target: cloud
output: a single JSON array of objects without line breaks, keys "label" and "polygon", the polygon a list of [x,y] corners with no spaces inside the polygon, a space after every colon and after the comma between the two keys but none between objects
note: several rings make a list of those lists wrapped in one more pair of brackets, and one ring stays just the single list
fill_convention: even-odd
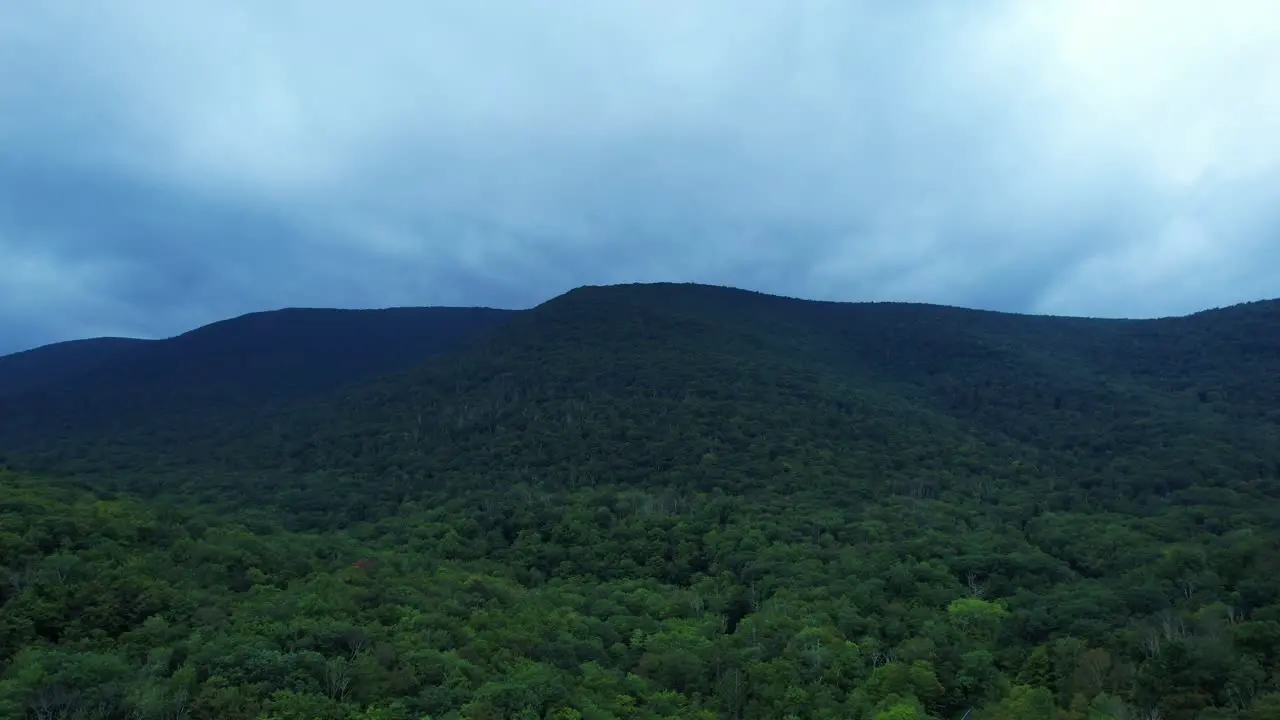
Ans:
[{"label": "cloud", "polygon": [[194,0],[178,4],[149,0],[70,6],[20,0],[0,18],[0,349],[91,334],[165,335],[236,313],[288,305],[479,304],[526,307],[576,285],[643,280],[697,280],[823,299],[900,299],[1036,312],[1121,316],[1170,314],[1280,294],[1279,136],[1280,8],[1268,0],[1181,1],[1077,0],[881,3],[822,0],[623,0],[558,7],[521,0],[481,3]]}]

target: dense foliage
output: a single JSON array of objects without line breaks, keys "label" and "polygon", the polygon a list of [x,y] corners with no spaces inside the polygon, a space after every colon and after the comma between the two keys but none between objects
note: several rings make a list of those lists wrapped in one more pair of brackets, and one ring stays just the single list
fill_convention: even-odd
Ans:
[{"label": "dense foliage", "polygon": [[697,286],[637,286],[575,290],[407,374],[347,389],[330,401],[247,415],[234,425],[157,428],[38,456],[45,475],[0,474],[0,717],[85,718],[867,718],[1076,719],[1093,718],[1280,718],[1280,309],[1266,302],[1171,320],[1130,322],[1024,317],[925,306],[819,304]]}]

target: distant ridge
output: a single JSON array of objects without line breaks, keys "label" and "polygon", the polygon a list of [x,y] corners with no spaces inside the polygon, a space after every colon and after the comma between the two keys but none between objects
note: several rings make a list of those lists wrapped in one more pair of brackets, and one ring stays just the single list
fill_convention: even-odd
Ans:
[{"label": "distant ridge", "polygon": [[105,339],[62,343],[0,358],[0,412],[9,408],[10,428],[19,425],[61,432],[125,426],[163,415],[198,413],[298,398],[378,375],[400,371],[459,344],[511,317],[516,311],[482,308],[427,307],[356,310],[296,308],[252,313],[213,323],[164,340]]},{"label": "distant ridge", "polygon": [[[122,337],[101,337],[61,341],[0,356],[0,393],[17,384],[4,376],[16,376],[23,368],[50,360],[65,359],[71,363],[68,369],[74,371],[81,362],[96,362],[125,347],[211,333],[228,324],[271,323],[273,317],[321,313],[382,314],[413,313],[419,311],[469,311],[513,314],[525,311],[482,306],[406,306],[375,309],[360,309],[305,307],[292,307],[252,312],[217,321],[159,340]],[[870,301],[845,301],[810,299],[791,295],[703,283],[661,281],[577,286],[538,305],[545,305],[585,294],[631,293],[639,291],[668,289],[690,300],[718,297],[722,300],[731,297],[756,301],[780,300],[788,302],[827,306],[883,306],[934,307],[997,315],[1106,322],[1144,322],[1206,316],[1241,308],[1280,308],[1280,298],[1255,300],[1194,311],[1189,313],[1148,318],[1110,318],[980,309],[951,304],[884,300]]]},{"label": "distant ridge", "polygon": [[[1280,301],[1263,301],[1156,320],[1115,320],[1015,314],[922,303],[813,301],[693,282],[581,286],[522,312],[481,308],[395,308],[384,310],[287,309],[239,316],[160,341],[97,341],[38,349],[27,357],[61,357],[64,370],[26,388],[0,395],[0,455],[97,456],[93,447],[154,448],[168,455],[206,458],[232,445],[247,448],[236,461],[297,468],[341,467],[341,461],[314,452],[319,441],[337,448],[358,435],[367,445],[363,462],[397,451],[428,468],[423,449],[401,445],[435,427],[437,447],[445,448],[477,418],[490,417],[489,432],[508,432],[547,415],[530,390],[548,382],[553,396],[590,407],[617,392],[681,396],[714,381],[725,398],[749,398],[752,385],[792,374],[813,385],[811,401],[852,408],[866,402],[910,425],[925,417],[991,442],[1025,444],[1036,453],[1095,442],[1099,427],[1126,437],[1130,420],[1165,429],[1131,441],[1149,449],[1187,432],[1211,434],[1224,442],[1275,445],[1280,429]],[[834,397],[855,391],[876,401]],[[460,413],[453,426],[441,419]],[[1258,460],[1270,473],[1273,460]]]},{"label": "distant ridge", "polygon": [[661,281],[578,286],[545,302],[551,302],[584,294],[605,293],[634,293],[652,290],[668,290],[688,300],[717,298],[722,301],[731,298],[747,300],[778,300],[794,303],[828,306],[876,306],[941,308],[993,315],[1101,322],[1146,322],[1194,317],[1245,308],[1264,309],[1280,312],[1280,298],[1259,299],[1165,316],[1132,318],[1126,317],[1113,318],[972,308],[968,306],[944,303],[891,300],[824,300],[707,283]]},{"label": "distant ridge", "polygon": [[46,387],[85,372],[98,365],[146,345],[153,341],[127,338],[103,337],[60,342],[0,357],[0,396]]}]

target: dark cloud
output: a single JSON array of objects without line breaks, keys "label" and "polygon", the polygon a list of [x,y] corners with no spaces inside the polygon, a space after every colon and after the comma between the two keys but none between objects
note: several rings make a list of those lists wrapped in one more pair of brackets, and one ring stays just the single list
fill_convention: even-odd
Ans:
[{"label": "dark cloud", "polygon": [[1278,94],[1270,88],[1280,71],[1280,12],[1270,0],[1242,0],[1216,16],[1197,3],[1081,0],[886,3],[789,0],[626,0],[551,10],[539,2],[339,3],[143,0],[84,8],[19,0],[0,20],[0,349],[96,334],[165,335],[241,312],[292,305],[370,307],[406,304],[531,305],[577,285],[656,280],[715,282],[819,299],[928,301],[1022,311],[1134,317],[1176,313],[1280,294]]}]

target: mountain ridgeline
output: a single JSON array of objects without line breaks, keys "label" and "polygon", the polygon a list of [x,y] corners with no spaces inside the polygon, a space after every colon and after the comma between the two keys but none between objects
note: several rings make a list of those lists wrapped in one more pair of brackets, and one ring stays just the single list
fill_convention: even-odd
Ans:
[{"label": "mountain ridgeline", "polygon": [[[1169,497],[1200,481],[1231,482],[1232,492],[1262,492],[1280,470],[1280,303],[1263,302],[1173,319],[1128,321],[1026,316],[919,304],[811,302],[710,286],[664,284],[581,288],[524,313],[449,308],[384,311],[287,311],[246,316],[125,353],[52,387],[1,398],[0,448],[16,458],[39,448],[49,469],[96,446],[117,468],[133,459],[165,457],[181,473],[194,466],[280,474],[286,486],[316,473],[342,473],[359,493],[388,512],[414,492],[521,482],[571,486],[579,479],[707,489],[747,482],[874,491],[912,486],[918,495],[971,489],[969,473],[986,478],[1016,467],[1074,498],[1080,486],[1106,485],[1097,502],[1118,503],[1141,496]],[[766,451],[772,473],[738,472],[732,465]],[[964,461],[975,447],[1000,454],[1000,464]],[[631,469],[622,477],[607,466],[622,459]]]},{"label": "mountain ridgeline", "polygon": [[29,447],[51,441],[81,443],[91,438],[112,437],[133,429],[164,427],[181,428],[253,415],[275,404],[323,394],[361,380],[408,369],[435,354],[452,349],[515,314],[510,310],[438,307],[373,310],[292,309],[254,313],[204,326],[173,338],[157,341],[100,339],[58,344],[0,358],[0,438],[0,447]]},{"label": "mountain ridgeline", "polygon": [[144,340],[125,338],[94,338],[56,343],[30,350],[0,357],[0,397],[45,389],[58,383],[71,380],[106,362],[148,342]]},{"label": "mountain ridgeline", "polygon": [[[530,310],[281,311],[237,318],[164,341],[91,341],[0,358],[0,452],[14,469],[5,481],[20,500],[1,505],[0,570],[12,578],[0,601],[0,712],[50,700],[52,688],[89,683],[106,707],[229,718],[961,718],[1277,718],[1280,702],[1280,302],[1264,301],[1159,320],[1108,320],[1018,315],[921,304],[815,302],[698,284],[581,287]],[[100,683],[60,676],[57,667],[93,652]],[[68,587],[69,577],[115,593],[109,602]]]}]

